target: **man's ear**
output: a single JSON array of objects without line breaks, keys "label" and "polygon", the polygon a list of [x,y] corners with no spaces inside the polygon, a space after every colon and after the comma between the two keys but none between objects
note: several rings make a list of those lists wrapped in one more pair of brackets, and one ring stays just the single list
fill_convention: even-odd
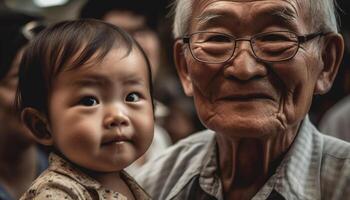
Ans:
[{"label": "man's ear", "polygon": [[185,59],[183,44],[180,40],[177,40],[174,45],[173,52],[174,50],[174,58],[177,71],[183,87],[184,91],[187,96],[192,96],[193,94],[193,89],[192,82],[189,76],[188,72],[188,68],[187,63]]},{"label": "man's ear", "polygon": [[321,73],[316,83],[314,91],[314,94],[322,94],[326,93],[330,89],[337,74],[339,66],[340,66],[342,59],[344,51],[344,41],[341,35],[336,33],[330,33],[325,36],[325,41],[322,54],[323,68]]},{"label": "man's ear", "polygon": [[42,113],[37,110],[33,108],[26,108],[22,111],[21,116],[21,118],[25,125],[31,132],[33,136],[36,141],[37,142],[43,145],[49,146],[53,145],[53,139],[48,122],[47,118]]}]

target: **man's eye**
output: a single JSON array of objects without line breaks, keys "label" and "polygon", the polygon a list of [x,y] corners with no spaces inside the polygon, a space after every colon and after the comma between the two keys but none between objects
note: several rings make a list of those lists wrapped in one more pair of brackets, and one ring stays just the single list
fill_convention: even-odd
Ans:
[{"label": "man's eye", "polygon": [[97,99],[94,97],[89,96],[87,97],[83,97],[78,103],[79,105],[88,106],[94,106],[98,104],[99,103]]},{"label": "man's eye", "polygon": [[231,42],[230,38],[226,37],[228,36],[220,35],[209,35],[211,36],[207,38],[206,41],[207,42]]},{"label": "man's eye", "polygon": [[138,93],[134,92],[133,93],[129,93],[126,97],[125,100],[128,102],[136,102],[140,100],[140,95]]},{"label": "man's eye", "polygon": [[269,34],[258,38],[258,40],[262,41],[271,42],[280,42],[291,41],[292,39],[286,34]]}]

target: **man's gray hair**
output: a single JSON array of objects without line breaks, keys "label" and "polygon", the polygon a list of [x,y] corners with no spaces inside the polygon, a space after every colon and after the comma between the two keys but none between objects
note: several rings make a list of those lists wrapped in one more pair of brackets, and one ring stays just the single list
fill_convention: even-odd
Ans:
[{"label": "man's gray hair", "polygon": [[[336,0],[304,0],[308,5],[309,9],[308,16],[305,18],[308,19],[312,29],[319,31],[323,31],[327,32],[329,31],[334,32],[338,32],[337,18],[336,9]],[[193,0],[175,0],[173,5],[174,17],[173,30],[173,34],[175,38],[181,37],[187,34],[189,29],[191,17],[193,10]],[[295,0],[300,1],[302,0]]]}]

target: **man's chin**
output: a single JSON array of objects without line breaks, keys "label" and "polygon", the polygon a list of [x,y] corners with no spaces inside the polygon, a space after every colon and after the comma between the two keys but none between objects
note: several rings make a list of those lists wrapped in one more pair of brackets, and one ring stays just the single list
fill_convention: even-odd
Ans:
[{"label": "man's chin", "polygon": [[228,137],[237,138],[257,138],[272,137],[277,134],[283,132],[285,128],[283,124],[276,116],[261,117],[255,116],[250,116],[240,117],[236,116],[231,118],[221,119],[217,119],[213,118],[206,124],[208,128],[220,134],[224,134]]}]

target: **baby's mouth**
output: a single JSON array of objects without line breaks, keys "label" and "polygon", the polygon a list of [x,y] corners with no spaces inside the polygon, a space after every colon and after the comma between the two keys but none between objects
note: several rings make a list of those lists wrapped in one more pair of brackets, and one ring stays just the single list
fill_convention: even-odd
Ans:
[{"label": "baby's mouth", "polygon": [[104,141],[103,141],[101,146],[103,146],[113,144],[118,144],[131,143],[131,140],[127,137],[123,135],[114,135],[114,136],[109,138]]}]

